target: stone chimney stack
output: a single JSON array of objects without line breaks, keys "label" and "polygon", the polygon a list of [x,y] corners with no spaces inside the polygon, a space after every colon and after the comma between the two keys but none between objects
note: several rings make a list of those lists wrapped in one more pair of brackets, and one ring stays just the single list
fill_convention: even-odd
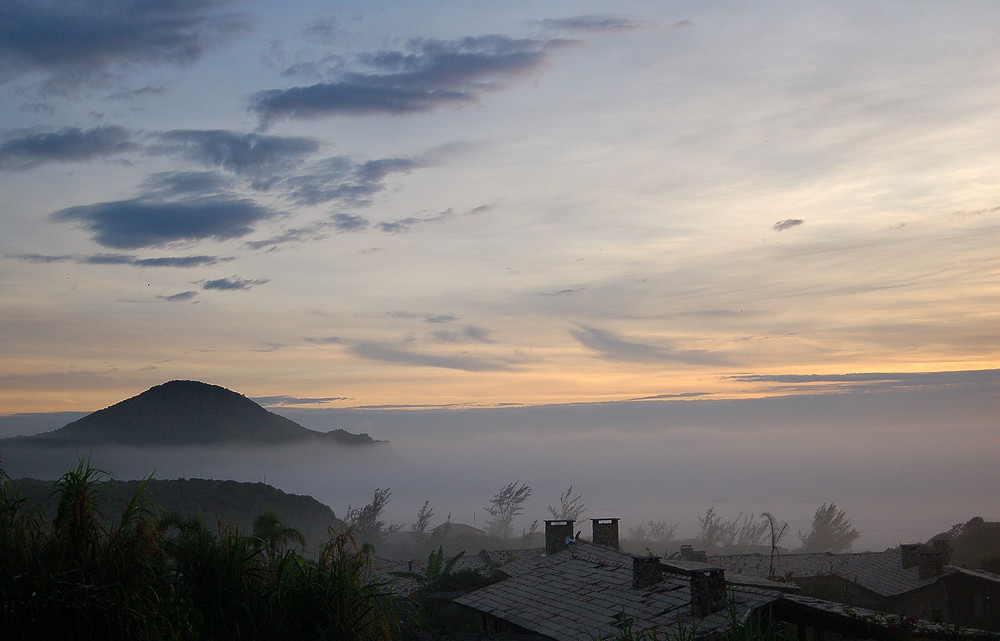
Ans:
[{"label": "stone chimney stack", "polygon": [[593,536],[593,543],[596,545],[602,545],[615,549],[619,549],[619,518],[610,518],[602,519],[592,518]]},{"label": "stone chimney stack", "polygon": [[922,545],[920,544],[901,544],[902,568],[905,569],[912,567],[917,566],[919,562],[919,556]]},{"label": "stone chimney stack", "polygon": [[694,554],[693,545],[688,544],[684,544],[680,546],[680,561],[692,561]]},{"label": "stone chimney stack", "polygon": [[569,548],[569,541],[573,539],[574,534],[573,530],[574,524],[574,520],[545,520],[545,554],[550,555],[565,549]]},{"label": "stone chimney stack", "polygon": [[636,589],[642,589],[659,583],[662,579],[662,571],[660,563],[660,558],[656,556],[633,556],[633,587]]},{"label": "stone chimney stack", "polygon": [[938,576],[943,573],[944,557],[943,553],[936,551],[925,551],[919,553],[919,575],[920,579],[926,579]]},{"label": "stone chimney stack", "polygon": [[717,568],[702,569],[692,573],[690,581],[692,616],[701,618],[727,607],[727,594],[724,570]]},{"label": "stone chimney stack", "polygon": [[942,554],[942,561],[944,565],[950,565],[950,540],[941,538],[933,540],[933,550]]}]

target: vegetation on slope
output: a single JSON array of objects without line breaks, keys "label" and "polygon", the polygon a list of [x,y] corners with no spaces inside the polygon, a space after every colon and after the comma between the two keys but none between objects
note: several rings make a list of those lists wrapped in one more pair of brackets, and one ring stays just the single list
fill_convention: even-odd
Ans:
[{"label": "vegetation on slope", "polygon": [[284,546],[297,536],[272,516],[260,521],[256,535],[229,527],[213,533],[201,517],[170,513],[157,518],[141,482],[116,519],[108,519],[100,510],[103,474],[83,462],[60,478],[53,491],[57,506],[54,518],[46,518],[39,506],[21,494],[16,483],[6,481],[0,471],[0,638],[11,641],[58,638],[115,640],[342,639],[347,640],[390,639],[394,631],[393,604],[381,585],[371,580],[369,553],[355,542],[350,532],[331,531],[315,562]]}]

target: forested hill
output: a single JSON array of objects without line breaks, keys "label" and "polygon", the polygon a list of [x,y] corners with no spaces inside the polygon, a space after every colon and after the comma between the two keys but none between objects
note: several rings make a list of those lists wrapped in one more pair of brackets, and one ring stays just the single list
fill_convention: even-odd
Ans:
[{"label": "forested hill", "polygon": [[[258,483],[200,479],[153,480],[149,481],[144,494],[152,503],[151,508],[156,514],[175,512],[185,515],[203,515],[206,524],[213,533],[221,526],[237,527],[240,532],[250,533],[256,517],[269,510],[276,513],[284,525],[298,529],[305,536],[308,548],[313,549],[325,542],[328,536],[328,527],[340,528],[344,525],[331,508],[310,496],[289,494],[269,485]],[[97,485],[97,504],[104,517],[109,520],[119,520],[123,509],[138,488],[140,481],[107,481]],[[50,519],[54,518],[58,505],[52,494],[54,482],[31,479],[20,479],[15,482],[26,497],[42,506]]]},{"label": "forested hill", "polygon": [[271,412],[244,396],[222,387],[195,381],[177,380],[158,385],[138,395],[74,421],[59,429],[29,437],[19,437],[17,441],[77,446],[86,445],[127,445],[134,446],[231,444],[244,445],[268,445],[307,442],[319,442],[343,445],[368,445],[385,442],[374,440],[366,434],[353,434],[339,429],[324,433],[308,429],[295,422]]}]

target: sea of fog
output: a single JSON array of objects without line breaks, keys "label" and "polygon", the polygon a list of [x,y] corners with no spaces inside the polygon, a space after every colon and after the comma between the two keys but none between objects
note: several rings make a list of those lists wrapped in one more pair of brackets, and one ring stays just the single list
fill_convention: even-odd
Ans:
[{"label": "sea of fog", "polygon": [[435,511],[432,527],[447,519],[482,527],[487,516],[482,508],[502,485],[516,480],[534,488],[516,530],[549,516],[547,509],[570,484],[588,508],[584,517],[622,517],[623,530],[648,520],[676,523],[678,538],[696,535],[699,517],[711,506],[725,519],[767,511],[790,524],[785,546],[794,547],[820,504],[835,502],[862,533],[854,550],[881,549],[902,542],[924,540],[975,515],[999,521],[1000,453],[1000,401],[991,386],[954,390],[895,390],[887,392],[789,396],[755,400],[632,402],[483,410],[315,410],[284,408],[274,410],[314,430],[344,429],[391,441],[388,445],[361,447],[290,447],[238,450],[230,448],[102,448],[87,452],[34,453],[8,449],[2,459],[8,475],[54,478],[84,455],[117,478],[221,478],[268,483],[290,493],[312,495],[342,515],[347,507],[367,504],[376,488],[392,489],[385,521],[410,525],[426,499]]}]

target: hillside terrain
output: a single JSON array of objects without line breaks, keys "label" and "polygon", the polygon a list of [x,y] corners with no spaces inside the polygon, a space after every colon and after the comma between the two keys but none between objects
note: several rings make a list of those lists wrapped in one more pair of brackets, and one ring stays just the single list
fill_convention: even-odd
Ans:
[{"label": "hillside terrain", "polygon": [[77,447],[99,445],[160,446],[234,444],[255,446],[312,442],[352,446],[382,443],[365,434],[353,434],[340,429],[323,432],[308,429],[291,420],[270,412],[245,396],[222,387],[201,382],[175,380],[153,387],[143,393],[87,415],[58,429],[31,436],[0,440],[0,446],[10,442]]},{"label": "hillside terrain", "polygon": [[[176,512],[185,515],[203,515],[205,522],[212,531],[228,526],[237,528],[242,532],[249,533],[257,516],[269,510],[276,513],[284,525],[298,529],[304,535],[310,551],[327,541],[329,526],[338,529],[344,525],[331,508],[309,496],[289,494],[264,483],[256,483],[200,479],[185,479],[165,480],[151,479],[146,487],[145,496],[151,501],[154,514]],[[115,521],[120,518],[122,510],[139,486],[140,481],[105,481],[97,486],[97,505],[106,520]],[[15,481],[24,496],[41,506],[49,519],[54,519],[58,505],[52,495],[54,482],[34,479],[20,479]]]}]

